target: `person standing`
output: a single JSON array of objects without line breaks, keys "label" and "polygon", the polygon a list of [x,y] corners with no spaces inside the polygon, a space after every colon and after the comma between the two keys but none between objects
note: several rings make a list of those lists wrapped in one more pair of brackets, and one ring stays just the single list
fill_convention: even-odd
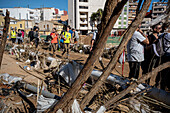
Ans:
[{"label": "person standing", "polygon": [[12,37],[10,37],[12,41],[13,45],[16,41],[16,37],[17,33],[16,32],[12,27],[11,31],[10,35],[11,34],[10,36]]},{"label": "person standing", "polygon": [[79,43],[79,35],[77,31],[73,28],[74,29],[72,29],[74,33],[72,34],[74,34],[73,37],[74,41],[74,45],[77,51],[77,47]]},{"label": "person standing", "polygon": [[24,34],[25,34],[23,29],[22,31],[21,29],[22,35],[22,39],[24,39]]},{"label": "person standing", "polygon": [[94,46],[94,45],[96,38],[96,32],[94,30],[91,42],[90,52],[91,52]]},{"label": "person standing", "polygon": [[35,40],[35,44],[36,48],[38,48],[39,40],[39,32],[38,34],[39,28],[35,26],[33,30],[34,30],[34,34],[33,35]]},{"label": "person standing", "polygon": [[127,45],[127,54],[128,52],[127,56],[129,64],[130,72],[129,71],[129,76],[130,80],[132,78],[138,79],[139,75],[140,65],[141,67],[141,62],[144,61],[144,44],[149,44],[149,41],[147,37],[145,37],[143,33],[140,29],[141,24],[140,26],[139,24],[139,26],[134,33],[132,37],[129,41]]},{"label": "person standing", "polygon": [[[144,55],[145,59],[142,63],[143,74],[145,74],[151,71],[153,67],[155,67],[157,65],[159,58],[153,54],[152,45],[154,43],[158,40],[159,36],[158,36],[160,32],[162,29],[161,25],[159,24],[155,24],[157,25],[152,26],[152,30],[153,30],[152,34],[148,36],[149,41],[149,45],[145,47]],[[149,84],[149,81],[148,82]]]},{"label": "person standing", "polygon": [[30,32],[29,30],[28,37],[29,39],[30,37],[30,41],[31,45],[33,45],[32,40],[33,42],[34,36],[33,35],[34,33],[32,27]]},{"label": "person standing", "polygon": [[62,57],[64,55],[67,50],[67,56],[69,56],[69,50],[71,39],[71,33],[69,33],[69,27],[65,28],[67,29],[64,33],[63,31],[63,35],[62,33],[64,40],[64,52],[63,50]]},{"label": "person standing", "polygon": [[56,49],[56,45],[58,42],[58,38],[56,28],[53,28],[51,34],[50,35],[52,38],[51,42],[53,51],[53,56],[54,54]]},{"label": "person standing", "polygon": [[16,43],[21,44],[22,44],[22,40],[23,42],[22,37],[22,33],[20,29],[18,29],[16,41]]},{"label": "person standing", "polygon": [[71,39],[73,39],[73,33],[74,33],[70,26],[68,26],[69,30],[69,32],[71,35]]}]

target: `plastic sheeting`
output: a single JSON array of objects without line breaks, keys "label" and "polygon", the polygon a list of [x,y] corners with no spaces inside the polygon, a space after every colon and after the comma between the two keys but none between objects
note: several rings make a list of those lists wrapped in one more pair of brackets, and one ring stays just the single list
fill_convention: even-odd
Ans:
[{"label": "plastic sheeting", "polygon": [[40,95],[38,100],[37,103],[37,113],[41,113],[50,107],[56,100],[57,99],[46,98],[42,95]]},{"label": "plastic sheeting", "polygon": [[23,79],[19,77],[10,76],[10,75],[6,73],[4,74],[0,74],[0,78],[3,79],[2,82],[3,84],[7,84],[16,83],[17,81],[21,81]]},{"label": "plastic sheeting", "polygon": [[[62,66],[59,72],[59,76],[60,74],[70,86],[71,86],[71,85],[76,79],[79,73],[83,67],[84,66],[82,66],[74,61],[72,62],[74,63],[67,63],[66,65]],[[109,74],[111,75],[107,78],[107,82],[111,83],[109,84],[114,84],[115,82],[119,84],[124,88],[126,88],[126,83],[129,82],[127,79],[125,79],[122,77],[112,74]],[[97,79],[101,76],[102,72],[103,71],[93,70],[91,74],[91,77],[92,75],[94,79]]]},{"label": "plastic sheeting", "polygon": [[72,83],[74,82],[78,75],[80,71],[81,68],[82,70],[82,66],[73,61],[73,63],[67,63],[66,65],[62,66],[59,72],[59,75],[61,75],[67,83],[71,86]]}]

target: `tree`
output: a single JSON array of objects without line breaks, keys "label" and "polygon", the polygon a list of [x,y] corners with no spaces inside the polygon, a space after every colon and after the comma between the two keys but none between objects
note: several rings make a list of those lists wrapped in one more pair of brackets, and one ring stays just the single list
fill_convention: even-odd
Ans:
[{"label": "tree", "polygon": [[[64,112],[69,112],[66,110],[70,109],[70,107],[72,104],[75,98],[76,98],[84,83],[89,77],[90,76],[93,69],[97,60],[101,55],[103,52],[104,47],[106,43],[107,39],[108,36],[121,13],[124,6],[127,2],[127,0],[121,0],[123,1],[119,1],[117,6],[114,9],[112,13],[110,13],[104,12],[108,10],[106,10],[103,12],[107,14],[106,17],[110,17],[108,21],[108,23],[106,23],[105,28],[100,32],[102,33],[100,37],[98,37],[99,43],[97,43],[93,51],[89,56],[83,68],[79,74],[76,80],[72,85],[71,87],[59,102],[52,107],[55,109],[49,109],[44,112],[48,112],[51,111],[55,112],[59,109],[64,109]],[[112,9],[112,7],[110,7],[110,4],[108,4],[104,6],[108,8],[108,9]],[[101,23],[105,23],[103,21],[107,20],[104,18],[103,17]],[[106,0],[109,1],[114,1],[112,0]],[[108,3],[107,1],[106,3]]]},{"label": "tree", "polygon": [[92,13],[91,18],[90,16],[91,27],[92,25],[92,30],[93,32],[93,28],[95,24],[95,22],[97,19],[96,20],[97,14],[96,13]]},{"label": "tree", "polygon": [[97,84],[94,84],[90,91],[84,98],[81,103],[81,108],[84,108],[93,97],[96,93],[100,87],[104,82],[110,74],[111,72],[115,67],[117,63],[118,59],[120,55],[123,51],[124,48],[130,39],[140,23],[141,23],[150,5],[151,1],[152,0],[145,0],[145,1],[141,10],[137,17],[136,17],[134,21],[128,28],[128,29],[125,34],[124,37],[121,42],[116,52],[111,60],[102,74],[96,83]]},{"label": "tree", "polygon": [[4,50],[6,43],[7,37],[9,26],[10,20],[9,16],[9,12],[7,9],[5,19],[5,23],[3,31],[2,41],[0,45],[0,67],[1,69],[1,65],[3,56]]}]

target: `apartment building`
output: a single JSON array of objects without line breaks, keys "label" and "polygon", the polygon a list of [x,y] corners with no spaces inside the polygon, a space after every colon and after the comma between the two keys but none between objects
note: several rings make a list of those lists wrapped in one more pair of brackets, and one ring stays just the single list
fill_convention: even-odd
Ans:
[{"label": "apartment building", "polygon": [[[97,11],[99,8],[104,9],[105,1],[107,0],[68,0],[68,23],[71,27],[75,28],[80,31],[81,34],[85,34],[91,31],[92,30],[92,26],[90,18],[92,13]],[[95,29],[97,29],[95,25],[94,28]]]},{"label": "apartment building", "polygon": [[[71,27],[75,28],[80,31],[81,34],[86,34],[92,30],[92,26],[95,31],[96,29],[97,23],[93,24],[92,23],[90,19],[92,13],[96,12],[99,9],[104,9],[104,7],[106,0],[68,0],[68,23]],[[128,26],[128,21],[129,5],[129,1],[125,6],[119,18],[115,24],[114,28],[127,28]]]},{"label": "apartment building", "polygon": [[40,20],[40,11],[36,9],[24,8],[20,7],[17,7],[13,8],[3,8],[3,12],[5,16],[6,12],[7,9],[10,13],[10,15],[9,16],[16,19],[21,20],[33,20],[37,22],[41,21]]},{"label": "apartment building", "polygon": [[128,26],[128,21],[129,7],[129,2],[127,2],[123,9],[121,14],[116,22],[114,26],[114,28],[127,28]]},{"label": "apartment building", "polygon": [[150,31],[151,27],[150,28],[149,24],[151,21],[151,17],[152,11],[148,12],[147,12],[145,17],[142,21],[141,25],[141,29],[144,33],[144,34],[148,35]]},{"label": "apartment building", "polygon": [[128,25],[130,25],[132,21],[133,21],[136,16],[136,11],[138,4],[137,0],[136,2],[131,0],[129,2],[129,8],[128,21]]},{"label": "apartment building", "polygon": [[164,3],[160,2],[153,2],[152,9],[152,19],[154,19],[158,17],[159,16],[163,15],[166,10],[167,4],[167,2],[162,2]]}]

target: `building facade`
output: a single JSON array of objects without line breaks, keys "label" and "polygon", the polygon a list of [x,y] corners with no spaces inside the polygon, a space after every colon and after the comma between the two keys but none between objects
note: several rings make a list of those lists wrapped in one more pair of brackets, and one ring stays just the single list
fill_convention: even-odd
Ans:
[{"label": "building facade", "polygon": [[[97,23],[93,24],[92,23],[90,19],[90,18],[92,14],[93,13],[97,12],[98,9],[104,9],[104,7],[106,0],[68,0],[68,24],[73,28],[77,29],[82,34],[86,34],[92,30],[92,29],[96,30]],[[129,7],[129,3],[128,1],[124,8],[119,18],[116,23],[115,22],[114,28],[127,28],[128,26],[128,19]]]},{"label": "building facade", "polygon": [[129,8],[129,2],[127,2],[124,7],[121,14],[116,22],[114,26],[114,28],[127,28],[128,26],[128,22]]},{"label": "building facade", "polygon": [[129,8],[128,21],[128,25],[130,25],[132,21],[133,21],[136,16],[136,11],[138,4],[137,0],[136,2],[131,0],[129,2]]},{"label": "building facade", "polygon": [[152,9],[152,19],[154,19],[158,17],[159,16],[163,15],[166,10],[167,4],[167,2],[162,2],[164,3],[160,2],[153,2]]},{"label": "building facade", "polygon": [[6,14],[6,10],[7,10],[11,13],[10,14],[9,16],[16,19],[21,20],[33,20],[38,23],[40,20],[40,11],[36,9],[25,8],[17,7],[19,8],[15,7],[17,8],[3,8],[3,13]]},{"label": "building facade", "polygon": [[[105,2],[107,0],[68,0],[68,23],[71,27],[76,29],[79,30],[81,34],[85,34],[92,30],[92,27],[90,18],[92,13],[97,11],[97,10],[101,8],[102,9],[104,8]],[[95,25],[94,28],[95,29],[96,29]]]}]

